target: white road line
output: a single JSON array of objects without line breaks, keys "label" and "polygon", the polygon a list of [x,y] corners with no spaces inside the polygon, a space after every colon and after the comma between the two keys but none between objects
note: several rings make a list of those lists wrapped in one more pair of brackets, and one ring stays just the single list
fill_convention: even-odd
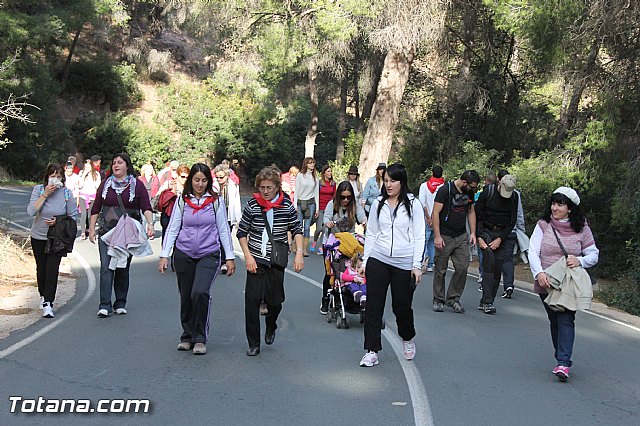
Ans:
[{"label": "white road line", "polygon": [[[46,320],[48,321],[53,321],[48,325],[37,331],[31,335],[0,352],[0,360],[39,338],[60,325],[76,312],[81,307],[87,302],[92,295],[96,287],[96,278],[90,266],[83,256],[75,250],[71,253],[78,262],[79,262],[88,278],[88,288],[82,300],[68,312],[52,320]],[[29,229],[21,225],[11,221],[6,221],[9,223],[18,228],[29,231]]]},{"label": "white road line", "polygon": [[[598,318],[606,320],[621,326],[623,326],[633,330],[640,333],[640,328],[622,321],[614,319],[598,313],[594,312],[590,310],[586,310],[584,311],[580,311],[586,314],[594,316]],[[518,291],[538,298],[538,294],[525,289],[515,287],[514,289]],[[468,276],[478,278],[478,276],[472,274],[468,274]],[[448,269],[452,271],[454,270]]]},{"label": "white road line", "polygon": [[[415,363],[404,360],[401,340],[397,334],[388,328],[382,330],[382,334],[392,347],[398,359],[403,371],[409,389],[414,415],[414,420],[416,425],[430,426],[434,425],[432,414],[426,391],[419,371]],[[323,288],[322,283],[285,268],[285,272],[297,278],[307,282],[321,289]],[[234,251],[237,256],[244,258],[243,253],[238,251]]]}]

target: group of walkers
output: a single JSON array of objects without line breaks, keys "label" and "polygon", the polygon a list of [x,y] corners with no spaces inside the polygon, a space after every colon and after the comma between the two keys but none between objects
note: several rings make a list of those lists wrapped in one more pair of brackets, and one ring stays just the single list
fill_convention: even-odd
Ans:
[{"label": "group of walkers", "polygon": [[[255,178],[256,191],[243,210],[240,204],[239,181],[227,161],[211,169],[207,164],[182,165],[172,160],[157,176],[150,165],[145,165],[138,176],[127,153],[114,155],[109,173],[105,173],[91,160],[80,171],[71,159],[64,167],[53,163],[45,170],[41,184],[34,187],[27,212],[34,217],[31,238],[44,317],[52,318],[60,259],[69,251],[60,223],[74,221],[81,214],[81,237],[98,244],[100,256],[100,293],[99,318],[126,314],[131,255],[149,255],[148,240],[154,236],[154,211],[159,212],[162,231],[162,248],[158,270],[163,273],[171,266],[175,270],[180,298],[180,319],[183,330],[177,349],[200,355],[207,351],[212,284],[220,273],[232,276],[236,269],[232,238],[234,229],[246,263],[245,304],[245,325],[249,357],[260,354],[260,313],[265,316],[264,344],[271,345],[275,340],[278,318],[285,300],[284,277],[290,253],[294,255],[293,268],[297,273],[304,268],[304,258],[311,252],[322,254],[327,238],[337,233],[355,233],[357,223],[365,230],[363,255],[349,260],[349,275],[366,310],[364,318],[364,354],[359,365],[367,367],[378,365],[387,289],[391,288],[392,307],[406,360],[416,357],[413,294],[425,273],[433,272],[433,312],[443,312],[445,305],[457,313],[466,313],[460,301],[465,286],[471,248],[477,247],[481,268],[482,294],[478,308],[488,315],[497,313],[494,304],[503,273],[505,289],[502,295],[506,300],[513,295],[513,255],[516,245],[528,253],[536,288],[548,315],[557,364],[553,371],[562,381],[569,377],[575,326],[575,311],[585,307],[556,292],[564,282],[576,288],[575,294],[579,294],[588,268],[598,263],[598,250],[581,209],[577,191],[561,186],[551,196],[528,244],[524,244],[524,216],[515,177],[503,169],[479,191],[480,176],[475,170],[466,170],[456,179],[445,181],[441,166],[434,167],[430,178],[421,185],[418,198],[410,193],[406,169],[402,164],[380,164],[363,188],[357,166],[350,166],[345,180],[337,184],[330,166],[323,166],[318,174],[314,158],[305,158],[300,169],[292,167],[283,175],[275,165],[263,168]],[[324,279],[320,313],[328,314],[329,270]],[[444,282],[450,259],[454,270],[447,290]],[[315,221],[316,229],[312,239],[310,228]]]}]

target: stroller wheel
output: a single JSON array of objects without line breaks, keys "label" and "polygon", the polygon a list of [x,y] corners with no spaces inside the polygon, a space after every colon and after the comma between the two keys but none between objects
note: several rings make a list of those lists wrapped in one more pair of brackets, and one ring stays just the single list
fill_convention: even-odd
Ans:
[{"label": "stroller wheel", "polygon": [[365,317],[365,313],[363,310],[360,314],[360,323],[363,324],[364,322]]},{"label": "stroller wheel", "polygon": [[381,329],[385,329],[386,327],[386,323],[384,319],[382,319],[382,325]]},{"label": "stroller wheel", "polygon": [[337,318],[336,321],[336,327],[337,329],[341,329],[342,322],[340,318]]},{"label": "stroller wheel", "polygon": [[341,321],[341,326],[343,329],[347,329],[349,328],[348,323],[346,318],[343,318]]},{"label": "stroller wheel", "polygon": [[330,307],[328,312],[326,316],[326,319],[327,323],[331,323],[333,319],[333,308]]}]

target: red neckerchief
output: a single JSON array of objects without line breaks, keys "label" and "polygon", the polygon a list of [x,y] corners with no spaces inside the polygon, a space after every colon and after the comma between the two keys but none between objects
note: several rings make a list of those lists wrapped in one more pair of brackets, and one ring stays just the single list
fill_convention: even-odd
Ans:
[{"label": "red neckerchief", "polygon": [[192,214],[196,214],[197,212],[198,211],[202,209],[208,205],[211,204],[216,201],[217,197],[215,196],[208,196],[210,197],[206,197],[205,201],[200,205],[193,203],[190,199],[185,197],[185,203],[189,205],[193,210]]},{"label": "red neckerchief", "polygon": [[444,178],[438,178],[430,177],[426,183],[428,188],[431,193],[435,193],[435,192],[439,186],[444,184]]},{"label": "red neckerchief", "polygon": [[266,212],[273,208],[279,208],[284,207],[284,193],[281,191],[279,191],[279,195],[277,200],[273,204],[270,200],[265,200],[260,193],[254,193],[253,195],[258,204],[261,206],[263,212],[267,213]]}]

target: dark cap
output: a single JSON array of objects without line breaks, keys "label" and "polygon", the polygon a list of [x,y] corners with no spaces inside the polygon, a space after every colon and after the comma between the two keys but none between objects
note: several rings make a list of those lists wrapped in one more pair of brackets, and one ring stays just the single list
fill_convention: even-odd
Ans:
[{"label": "dark cap", "polygon": [[348,170],[347,174],[352,174],[359,175],[358,168],[356,165],[351,165]]},{"label": "dark cap", "polygon": [[102,158],[98,155],[94,155],[90,157],[90,160],[94,162],[96,161],[100,161],[101,159]]},{"label": "dark cap", "polygon": [[381,169],[386,170],[387,166],[386,168],[386,163],[379,163],[376,169],[377,170]]}]

